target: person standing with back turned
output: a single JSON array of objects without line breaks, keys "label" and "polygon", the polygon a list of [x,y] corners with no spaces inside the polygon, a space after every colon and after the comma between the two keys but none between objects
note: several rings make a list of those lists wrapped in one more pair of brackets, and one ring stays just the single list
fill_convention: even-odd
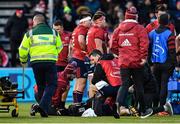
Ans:
[{"label": "person standing with back turned", "polygon": [[[169,78],[172,74],[175,68],[175,66],[177,62],[176,57],[175,40],[175,36],[173,32],[168,28],[169,20],[169,15],[165,13],[166,14],[161,14],[159,18],[158,19],[159,27],[156,29],[152,30],[149,34],[150,43],[151,55],[152,71],[157,81],[158,91],[157,97],[158,103],[162,106],[166,104],[167,95],[168,91],[168,84]],[[161,115],[165,115],[168,113],[162,112],[158,114]]]},{"label": "person standing with back turned", "polygon": [[136,92],[136,97],[139,104],[140,105],[139,110],[141,114],[141,118],[144,118],[151,115],[153,111],[152,109],[145,109],[144,92],[144,79],[142,75],[143,75],[144,71],[144,65],[146,62],[147,57],[148,53],[148,47],[149,41],[147,33],[145,29],[142,25],[138,24],[137,20],[138,16],[137,11],[135,7],[130,7],[130,8],[126,10],[125,17],[125,21],[119,24],[118,28],[115,30],[117,34],[118,35],[113,35],[113,37],[117,42],[119,54],[119,60],[118,65],[119,63],[121,77],[122,81],[122,88],[119,89],[117,97],[117,102],[118,112],[120,107],[124,105],[124,102],[127,96],[128,89],[130,85],[131,79],[131,78],[134,80]]},{"label": "person standing with back turned", "polygon": [[28,53],[30,56],[30,60],[31,64],[34,74],[38,88],[38,96],[40,100],[39,105],[37,104],[33,105],[31,111],[39,112],[42,118],[43,117],[48,117],[48,107],[50,104],[51,99],[53,95],[57,85],[57,74],[56,63],[59,52],[62,50],[62,43],[59,35],[56,31],[52,29],[47,25],[45,23],[45,19],[43,15],[40,14],[33,17],[33,29],[29,31],[25,34],[22,42],[19,48],[20,61],[21,61],[23,67],[27,63],[28,57]]}]

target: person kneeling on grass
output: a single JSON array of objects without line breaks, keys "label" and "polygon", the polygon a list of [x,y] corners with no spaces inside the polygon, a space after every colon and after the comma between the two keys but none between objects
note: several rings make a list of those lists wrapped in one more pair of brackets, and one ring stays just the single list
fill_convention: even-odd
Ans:
[{"label": "person kneeling on grass", "polygon": [[113,103],[112,102],[114,98],[114,105],[112,105],[112,113],[113,115],[117,115],[115,103],[116,96],[119,88],[121,86],[120,69],[119,70],[117,59],[111,54],[103,54],[98,50],[96,49],[92,51],[89,56],[90,58],[90,63],[96,65],[92,81],[92,83],[90,86],[89,92],[89,96],[90,98],[94,97],[93,108],[95,112],[98,116],[101,116],[105,114],[105,111],[103,110],[108,110],[103,108],[104,103],[108,103],[108,99],[107,101],[106,98],[109,98],[109,103]]},{"label": "person kneeling on grass", "polygon": [[[49,108],[48,114],[51,115],[68,115],[68,112],[66,108],[65,107],[65,101],[62,101],[62,96],[63,94],[69,86],[70,81],[72,81],[76,76],[76,69],[77,63],[73,61],[74,62],[72,62],[66,66],[65,70],[61,72],[58,72],[58,78],[57,87],[54,94],[52,98],[51,105]],[[33,104],[31,107],[30,115],[35,116],[36,111],[39,111],[37,110],[36,109],[37,104]],[[35,97],[38,103],[39,99],[37,95],[38,92],[37,88],[37,84],[34,88],[35,93]]]}]

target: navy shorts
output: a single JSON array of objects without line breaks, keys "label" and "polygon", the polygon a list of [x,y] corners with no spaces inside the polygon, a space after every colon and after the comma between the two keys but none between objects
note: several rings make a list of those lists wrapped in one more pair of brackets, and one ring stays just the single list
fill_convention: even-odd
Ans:
[{"label": "navy shorts", "polygon": [[75,58],[72,58],[70,61],[70,63],[73,61],[77,62],[77,71],[76,75],[77,73],[77,78],[87,78],[88,74],[88,68],[86,64],[84,63],[86,62]]}]

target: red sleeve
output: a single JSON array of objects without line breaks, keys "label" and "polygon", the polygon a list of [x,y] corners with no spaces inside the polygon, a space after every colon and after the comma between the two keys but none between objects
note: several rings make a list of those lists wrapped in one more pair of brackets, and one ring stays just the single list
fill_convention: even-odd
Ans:
[{"label": "red sleeve", "polygon": [[152,28],[151,23],[147,25],[146,28],[147,33],[149,33],[153,30],[153,26]]},{"label": "red sleeve", "polygon": [[119,54],[118,51],[118,35],[119,31],[118,28],[116,28],[113,33],[111,38],[109,42],[109,46],[111,51],[112,52],[117,55]]},{"label": "red sleeve", "polygon": [[175,50],[175,37],[173,33],[169,36],[168,41],[168,46],[169,50],[172,50],[170,49]]},{"label": "red sleeve", "polygon": [[176,53],[175,40],[175,36],[172,32],[168,39],[168,48],[169,54],[171,61],[172,62],[176,63]]},{"label": "red sleeve", "polygon": [[148,51],[149,44],[149,40],[147,32],[145,28],[141,26],[140,25],[139,29],[138,33],[139,31],[138,35],[140,50],[140,58],[143,59],[147,59]]},{"label": "red sleeve", "polygon": [[174,33],[175,36],[176,34],[176,33],[174,25],[173,25],[171,22],[168,26],[172,33]]}]

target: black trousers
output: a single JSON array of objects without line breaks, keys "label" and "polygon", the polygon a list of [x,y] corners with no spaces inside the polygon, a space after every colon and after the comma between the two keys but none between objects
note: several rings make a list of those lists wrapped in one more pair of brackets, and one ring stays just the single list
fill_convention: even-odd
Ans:
[{"label": "black trousers", "polygon": [[144,87],[144,95],[145,103],[147,108],[152,108],[152,105],[154,105],[153,103],[155,96],[156,98],[157,90],[157,82],[155,77],[151,70],[150,66],[146,63],[144,67],[144,80],[145,78]]},{"label": "black trousers", "polygon": [[10,42],[11,52],[11,65],[12,67],[16,67],[16,66],[19,62],[17,58],[18,50],[18,49],[20,45],[20,41],[18,41],[13,39],[12,38]]},{"label": "black trousers", "polygon": [[37,96],[39,100],[39,106],[46,112],[48,112],[48,108],[51,102],[51,100],[57,85],[57,70],[56,66],[54,62],[39,62],[37,63],[32,63],[31,65],[33,69],[34,74],[38,88],[38,96]]},{"label": "black trousers", "polygon": [[142,67],[140,68],[133,69],[127,68],[121,68],[120,72],[121,74],[122,84],[121,88],[119,88],[117,97],[116,102],[119,103],[120,106],[125,106],[125,101],[127,97],[128,91],[129,86],[132,84],[131,78],[132,78],[135,84],[136,101],[137,100],[139,102],[140,106],[139,110],[140,112],[144,112],[145,110],[144,93],[144,86],[143,88],[144,82],[143,74],[144,70],[144,67]]},{"label": "black trousers", "polygon": [[157,96],[155,100],[159,103],[160,101],[160,106],[164,105],[166,103],[167,93],[168,89],[167,88],[169,78],[172,74],[175,67],[173,64],[169,63],[159,64],[161,63],[155,63],[154,65],[153,63],[153,68],[152,70],[154,74],[157,81],[158,90],[158,94],[155,96]]}]

